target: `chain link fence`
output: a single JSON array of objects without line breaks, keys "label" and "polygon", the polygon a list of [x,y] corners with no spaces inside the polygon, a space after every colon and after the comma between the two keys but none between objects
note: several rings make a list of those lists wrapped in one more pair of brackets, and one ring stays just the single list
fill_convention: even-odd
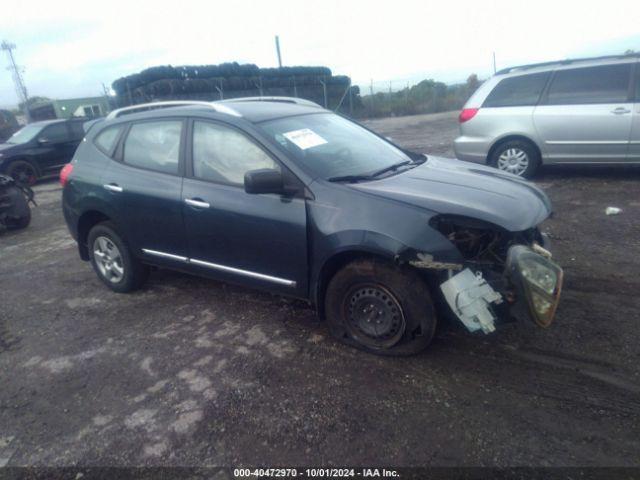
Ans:
[{"label": "chain link fence", "polygon": [[365,84],[354,85],[348,76],[298,76],[226,78],[218,77],[199,79],[163,79],[132,87],[127,83],[121,84],[116,99],[117,107],[165,100],[190,100],[213,101],[243,97],[272,96],[297,97],[311,100],[328,109],[356,118],[372,118],[442,112],[460,109],[480,83],[473,73],[465,83],[447,84],[430,79],[414,82],[403,80],[370,81]]}]

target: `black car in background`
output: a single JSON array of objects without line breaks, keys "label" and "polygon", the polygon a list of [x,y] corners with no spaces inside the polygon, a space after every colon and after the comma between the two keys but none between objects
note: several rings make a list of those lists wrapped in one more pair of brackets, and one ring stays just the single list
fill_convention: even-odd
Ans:
[{"label": "black car in background", "polygon": [[16,132],[4,143],[0,144],[0,172],[8,175],[20,182],[27,185],[33,185],[39,178],[51,175],[57,175],[61,168],[70,161],[85,134],[84,124],[88,123],[86,119],[72,119],[70,120],[54,120],[35,122],[27,125]]},{"label": "black car in background", "polygon": [[314,104],[300,99],[262,99],[258,98],[177,106],[175,102],[128,107],[112,112],[106,120],[90,130],[71,163],[61,170],[64,216],[82,259],[90,262],[101,281],[115,292],[128,292],[142,285],[151,265],[170,268],[306,299],[327,319],[330,330],[340,340],[377,354],[404,355],[419,351],[431,342],[437,320],[453,315],[471,331],[492,332],[500,322],[515,319],[546,328],[552,321],[561,291],[562,271],[551,259],[538,225],[552,213],[549,199],[540,189],[516,176],[487,167],[408,152],[363,127]]}]

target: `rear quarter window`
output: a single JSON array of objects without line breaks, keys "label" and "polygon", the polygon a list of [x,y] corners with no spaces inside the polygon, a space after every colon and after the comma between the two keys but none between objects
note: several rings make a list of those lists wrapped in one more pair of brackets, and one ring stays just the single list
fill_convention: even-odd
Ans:
[{"label": "rear quarter window", "polygon": [[71,139],[77,141],[81,141],[84,136],[83,122],[74,121],[73,122],[69,122],[69,126],[71,134]]},{"label": "rear quarter window", "polygon": [[98,134],[94,141],[95,145],[104,153],[107,155],[111,155],[112,153],[120,133],[123,128],[122,124],[117,126],[109,127],[104,130]]},{"label": "rear quarter window", "polygon": [[482,107],[533,106],[537,104],[551,72],[540,73],[523,75],[504,79],[500,81],[487,97]]}]

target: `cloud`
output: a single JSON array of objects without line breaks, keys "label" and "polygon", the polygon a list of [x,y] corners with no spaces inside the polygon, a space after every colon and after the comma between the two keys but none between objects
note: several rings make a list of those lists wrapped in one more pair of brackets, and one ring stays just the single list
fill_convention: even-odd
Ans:
[{"label": "cloud", "polygon": [[[327,65],[336,73],[349,75],[356,81],[399,79],[419,74],[449,80],[474,72],[490,74],[492,52],[496,51],[498,66],[560,58],[607,43],[615,54],[629,48],[638,48],[637,20],[640,16],[640,1],[610,0],[605,8],[591,8],[587,2],[539,0],[535,2],[503,1],[440,2],[419,0],[399,0],[394,2],[269,0],[236,2],[182,0],[178,2],[115,0],[100,3],[71,0],[57,2],[30,0],[5,6],[0,25],[2,35],[17,44],[16,57],[26,68],[25,77],[29,90],[35,94],[63,97],[100,93],[102,82],[109,84],[118,77],[157,64],[207,64],[228,61],[252,62],[262,66],[275,66],[274,34],[280,34],[284,64]],[[16,103],[15,93],[8,73],[0,74],[0,104]]]}]

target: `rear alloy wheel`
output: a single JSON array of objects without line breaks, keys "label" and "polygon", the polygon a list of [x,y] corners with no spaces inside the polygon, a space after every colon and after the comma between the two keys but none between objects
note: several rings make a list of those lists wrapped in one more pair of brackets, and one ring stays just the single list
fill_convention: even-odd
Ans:
[{"label": "rear alloy wheel", "polygon": [[435,312],[427,285],[414,270],[376,259],[361,259],[348,264],[331,279],[325,297],[325,309],[328,325],[332,334],[341,341],[369,352],[381,355],[411,355],[423,350],[430,342],[434,334],[436,323]]},{"label": "rear alloy wheel", "polygon": [[503,143],[496,148],[489,160],[489,164],[503,171],[525,178],[530,178],[534,175],[538,168],[540,163],[539,155],[536,149],[528,142],[519,140],[514,140]]},{"label": "rear alloy wheel", "polygon": [[111,283],[117,283],[121,281],[124,276],[124,269],[122,255],[115,243],[105,236],[99,236],[94,240],[93,249],[93,255],[97,266],[102,276]]},{"label": "rear alloy wheel", "polygon": [[128,292],[139,288],[148,276],[148,267],[144,265],[132,255],[126,242],[111,222],[102,222],[91,229],[88,236],[88,244],[91,263],[100,280],[112,290],[121,293]]},{"label": "rear alloy wheel", "polygon": [[35,184],[38,178],[38,173],[36,167],[28,161],[24,160],[15,160],[9,164],[7,171],[7,175],[13,178],[17,182],[23,185],[31,186]]}]

